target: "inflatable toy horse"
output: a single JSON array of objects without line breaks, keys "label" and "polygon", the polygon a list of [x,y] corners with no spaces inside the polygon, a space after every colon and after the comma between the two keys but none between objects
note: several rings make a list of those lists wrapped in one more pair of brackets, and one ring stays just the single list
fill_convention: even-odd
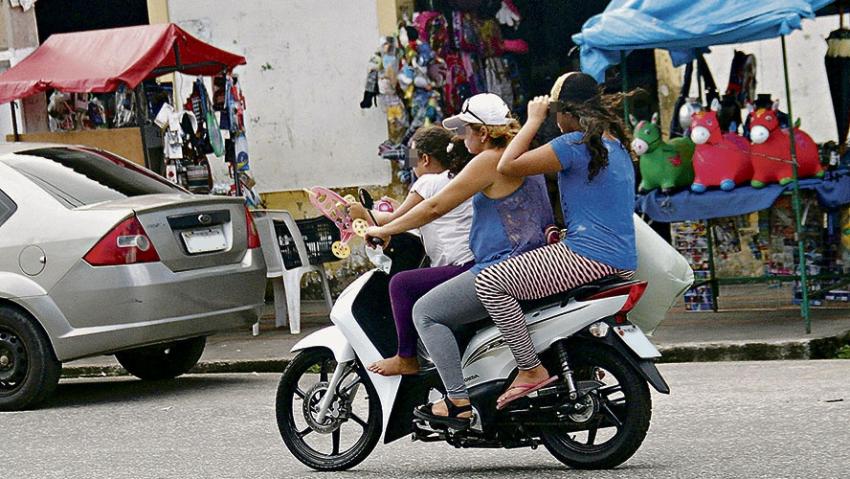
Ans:
[{"label": "inflatable toy horse", "polygon": [[715,99],[711,105],[711,111],[697,112],[692,119],[692,127],[690,136],[696,146],[693,159],[694,173],[695,178],[690,190],[696,193],[701,193],[711,186],[718,186],[725,191],[733,190],[736,185],[748,182],[752,179],[752,168],[749,156],[749,144],[746,139],[734,133],[722,133],[717,114],[721,107],[719,102]]},{"label": "inflatable toy horse", "polygon": [[[756,188],[760,188],[771,182],[778,182],[783,185],[790,183],[793,179],[790,144],[790,129],[780,128],[778,116],[778,100],[771,108],[750,109],[751,162],[753,167],[753,177],[750,185]],[[801,130],[795,128],[795,144],[799,178],[815,176],[822,177],[824,173],[821,164],[817,145],[808,134]]]},{"label": "inflatable toy horse", "polygon": [[639,166],[642,180],[638,189],[642,192],[659,188],[665,193],[677,188],[687,187],[694,181],[694,174],[692,160],[695,144],[687,137],[674,138],[664,143],[658,121],[658,114],[654,113],[650,122],[642,121],[638,122],[635,117],[630,115],[629,119],[634,129],[634,139],[631,144],[632,148],[640,157]]}]

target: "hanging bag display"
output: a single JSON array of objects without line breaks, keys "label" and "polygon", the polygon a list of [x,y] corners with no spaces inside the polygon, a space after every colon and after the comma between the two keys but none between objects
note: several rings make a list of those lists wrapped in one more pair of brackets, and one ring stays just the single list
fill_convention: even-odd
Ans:
[{"label": "hanging bag display", "polygon": [[[694,67],[693,61],[687,64],[680,94],[674,106],[670,127],[670,138],[682,137],[688,128],[691,113],[698,111],[703,107],[697,102],[690,107],[691,102],[689,98]],[[697,70],[697,75],[704,81],[706,103],[711,104],[712,100],[719,97],[717,92],[717,88],[709,68],[702,55],[700,54],[696,56]]]},{"label": "hanging bag display", "polygon": [[208,94],[202,79],[198,78],[196,84],[200,97],[200,104],[202,116],[205,120],[211,146],[214,154],[218,157],[224,156],[224,141]]}]

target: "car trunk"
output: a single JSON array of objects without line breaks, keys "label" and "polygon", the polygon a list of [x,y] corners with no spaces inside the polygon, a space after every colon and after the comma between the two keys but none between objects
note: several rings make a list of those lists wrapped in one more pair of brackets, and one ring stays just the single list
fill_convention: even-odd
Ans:
[{"label": "car trunk", "polygon": [[153,194],[133,197],[96,204],[82,209],[95,210],[120,209],[134,212],[157,252],[162,263],[175,272],[199,269],[238,263],[242,260],[247,249],[247,229],[244,202],[237,198],[187,195],[181,194]]}]

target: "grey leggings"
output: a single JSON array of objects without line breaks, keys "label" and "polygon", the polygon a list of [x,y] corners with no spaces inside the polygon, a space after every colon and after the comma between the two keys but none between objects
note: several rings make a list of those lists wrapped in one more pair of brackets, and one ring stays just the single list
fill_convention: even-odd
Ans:
[{"label": "grey leggings", "polygon": [[453,330],[459,326],[488,318],[488,313],[476,295],[475,284],[475,275],[468,271],[445,282],[433,289],[416,302],[413,309],[413,317],[416,328],[436,367],[449,397],[453,399],[465,399],[469,397],[463,378],[460,351]]}]

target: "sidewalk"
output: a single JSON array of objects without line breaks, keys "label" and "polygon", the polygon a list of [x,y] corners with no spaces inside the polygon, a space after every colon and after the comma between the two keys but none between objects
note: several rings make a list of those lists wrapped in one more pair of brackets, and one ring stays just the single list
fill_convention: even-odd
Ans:
[{"label": "sidewalk", "polygon": [[[812,334],[807,335],[798,308],[774,311],[739,311],[715,313],[688,313],[672,310],[651,339],[663,354],[660,362],[671,362],[832,358],[840,346],[850,343],[850,309],[817,309],[812,311]],[[298,340],[315,331],[330,324],[323,302],[305,302],[302,306],[302,331],[300,335],[290,335],[287,328],[275,329],[272,314],[266,314],[261,322],[261,335],[253,337],[249,327],[209,337],[205,352],[193,373],[230,372],[282,372],[292,355],[289,351]],[[62,377],[127,375],[112,356],[100,356],[65,363]]]}]

